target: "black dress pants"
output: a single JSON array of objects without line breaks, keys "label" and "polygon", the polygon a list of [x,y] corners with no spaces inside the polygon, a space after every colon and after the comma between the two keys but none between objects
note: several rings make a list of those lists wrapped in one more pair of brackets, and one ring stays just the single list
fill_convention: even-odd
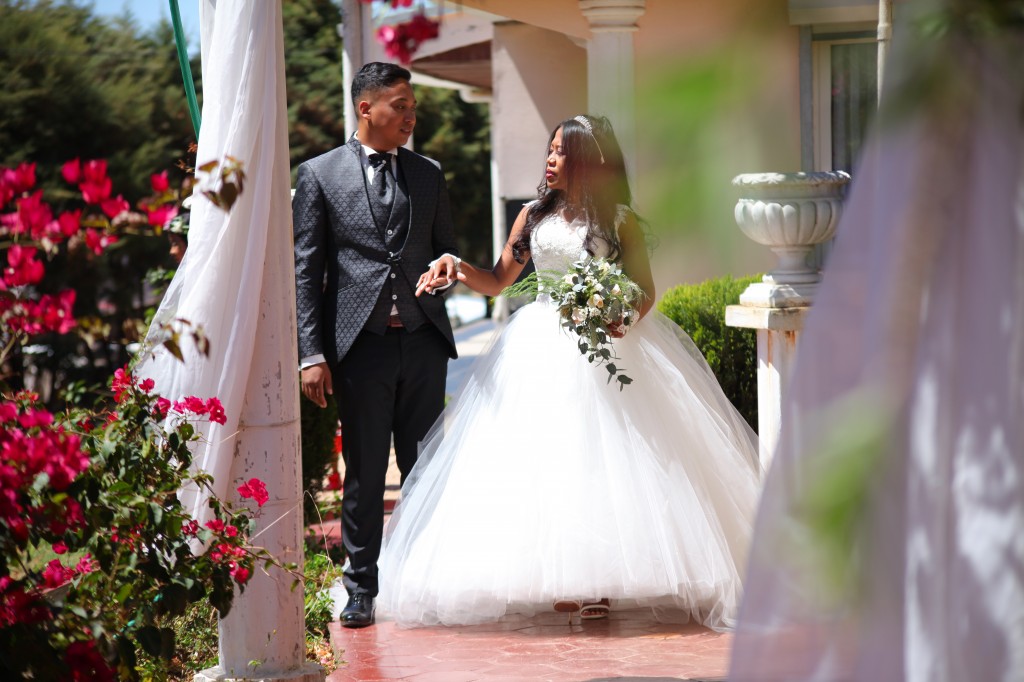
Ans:
[{"label": "black dress pants", "polygon": [[333,388],[343,429],[343,456],[345,471],[342,511],[343,541],[348,560],[343,580],[349,595],[362,593],[375,598],[378,591],[377,561],[381,548],[383,529],[385,480],[393,436],[397,463],[403,483],[416,460],[419,443],[443,411],[449,346],[442,334],[428,322],[411,332],[403,328],[388,328],[384,335],[363,331],[333,372]]}]

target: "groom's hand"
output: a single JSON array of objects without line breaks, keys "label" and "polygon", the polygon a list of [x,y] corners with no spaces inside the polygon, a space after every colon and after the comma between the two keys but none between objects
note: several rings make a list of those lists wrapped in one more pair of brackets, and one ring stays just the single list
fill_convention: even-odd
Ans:
[{"label": "groom's hand", "polygon": [[417,283],[415,294],[417,296],[424,292],[430,294],[436,289],[448,286],[455,281],[458,270],[457,260],[449,254],[445,254],[431,263],[429,269],[421,275]]},{"label": "groom's hand", "polygon": [[326,395],[333,395],[331,371],[325,362],[301,369],[301,384],[303,394],[310,400],[321,408],[326,408]]}]

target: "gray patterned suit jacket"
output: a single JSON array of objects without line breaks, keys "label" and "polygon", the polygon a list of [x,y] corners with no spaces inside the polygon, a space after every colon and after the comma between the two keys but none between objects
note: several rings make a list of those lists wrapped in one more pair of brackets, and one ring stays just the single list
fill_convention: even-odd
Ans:
[{"label": "gray patterned suit jacket", "polygon": [[[366,323],[392,271],[412,288],[431,261],[444,253],[457,254],[447,187],[438,163],[401,147],[398,151],[398,161],[410,201],[409,233],[399,264],[391,264],[383,233],[374,223],[361,163],[359,142],[353,137],[347,144],[299,165],[293,208],[299,358],[323,354],[332,366],[343,358]],[[455,342],[442,296],[423,295],[415,300],[430,323],[434,324],[450,344],[450,356],[456,357]]]}]

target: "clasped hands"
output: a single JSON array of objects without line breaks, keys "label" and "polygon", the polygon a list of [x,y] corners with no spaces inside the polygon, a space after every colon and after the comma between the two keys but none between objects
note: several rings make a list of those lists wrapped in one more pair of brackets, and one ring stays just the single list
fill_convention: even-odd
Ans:
[{"label": "clasped hands", "polygon": [[430,294],[437,289],[445,287],[456,281],[458,277],[458,265],[454,257],[446,254],[431,263],[429,269],[418,278],[415,294],[418,298],[423,292]]}]

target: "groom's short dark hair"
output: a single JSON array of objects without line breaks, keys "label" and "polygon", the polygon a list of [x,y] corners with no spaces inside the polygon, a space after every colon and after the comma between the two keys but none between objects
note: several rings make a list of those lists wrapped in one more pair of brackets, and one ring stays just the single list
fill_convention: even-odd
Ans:
[{"label": "groom's short dark hair", "polygon": [[363,93],[375,91],[387,88],[400,81],[411,82],[411,74],[408,70],[395,64],[380,62],[371,62],[364,65],[358,72],[352,81],[351,90],[351,97],[353,106],[358,107],[358,103],[362,97]]}]

